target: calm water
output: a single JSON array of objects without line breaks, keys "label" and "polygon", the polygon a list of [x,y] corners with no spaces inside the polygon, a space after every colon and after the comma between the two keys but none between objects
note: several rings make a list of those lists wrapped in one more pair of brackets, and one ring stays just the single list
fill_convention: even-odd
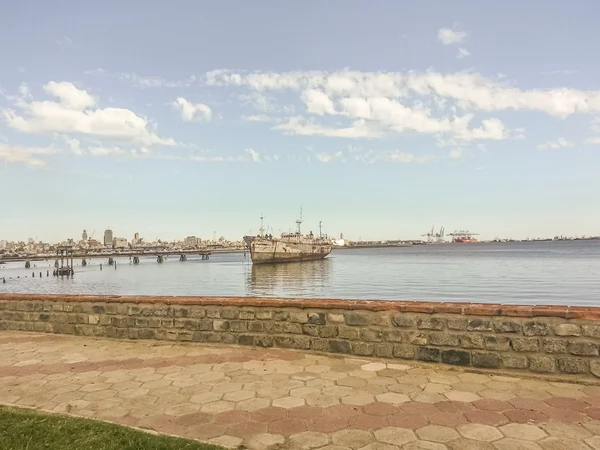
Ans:
[{"label": "calm water", "polygon": [[[74,279],[52,277],[52,262],[36,262],[38,268],[24,269],[24,262],[0,265],[0,278],[6,277],[6,284],[0,283],[0,292],[101,294],[263,296],[444,301],[500,302],[509,303],[600,305],[600,241],[562,241],[531,243],[430,245],[399,248],[336,250],[323,261],[262,266],[252,266],[243,254],[215,254],[208,262],[195,258],[182,263],[173,255],[164,264],[157,264],[155,257],[142,258],[139,266],[129,265],[129,258],[119,258],[116,270],[101,259],[93,259],[87,267],[76,266]],[[46,269],[50,269],[50,277],[46,277]],[[104,262],[102,272],[99,267],[100,262]],[[35,269],[36,277],[30,278]]]}]

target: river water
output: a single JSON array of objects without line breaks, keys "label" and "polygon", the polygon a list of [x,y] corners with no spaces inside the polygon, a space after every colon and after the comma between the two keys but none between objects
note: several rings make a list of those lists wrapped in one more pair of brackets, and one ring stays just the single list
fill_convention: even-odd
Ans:
[{"label": "river water", "polygon": [[[34,262],[31,269],[24,269],[24,262],[0,264],[0,293],[54,293],[133,295],[187,295],[288,297],[484,302],[526,304],[600,305],[600,241],[555,241],[551,242],[512,243],[442,244],[394,248],[334,250],[324,261],[253,266],[243,253],[213,254],[207,262],[192,256],[182,263],[177,256],[171,256],[162,264],[158,264],[155,257],[142,257],[139,265],[130,265],[129,258],[117,258],[117,269],[107,265],[105,259],[92,259],[86,268],[76,264],[74,278],[57,278],[52,276],[53,262]],[[50,276],[46,278],[46,270],[50,270]]]}]

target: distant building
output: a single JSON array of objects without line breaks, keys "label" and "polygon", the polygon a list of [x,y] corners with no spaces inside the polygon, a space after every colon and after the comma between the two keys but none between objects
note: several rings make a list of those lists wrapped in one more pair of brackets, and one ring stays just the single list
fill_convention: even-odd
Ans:
[{"label": "distant building", "polygon": [[189,236],[185,238],[184,242],[184,246],[187,248],[194,248],[199,246],[201,241],[201,239],[194,236]]},{"label": "distant building", "polygon": [[0,249],[5,250],[7,247],[7,241],[5,240],[0,240]]},{"label": "distant building", "polygon": [[134,235],[133,242],[132,240],[132,245],[136,245],[140,244],[140,236],[138,232],[137,231]]},{"label": "distant building", "polygon": [[108,247],[112,246],[113,244],[113,231],[110,229],[106,229],[104,233],[104,245]]},{"label": "distant building", "polygon": [[113,243],[113,248],[124,248],[128,246],[128,242],[127,239],[123,238],[114,238]]},{"label": "distant building", "polygon": [[82,235],[82,241],[85,242],[89,239],[88,238],[87,232],[84,228]]}]

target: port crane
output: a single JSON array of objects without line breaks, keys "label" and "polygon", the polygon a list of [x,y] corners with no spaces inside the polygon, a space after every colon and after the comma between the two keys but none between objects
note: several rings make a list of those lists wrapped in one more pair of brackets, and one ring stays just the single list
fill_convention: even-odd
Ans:
[{"label": "port crane", "polygon": [[449,236],[452,236],[452,242],[458,243],[469,242],[477,242],[477,239],[472,236],[478,235],[478,233],[473,233],[467,230],[456,230],[452,233],[449,233]]},{"label": "port crane", "polygon": [[430,243],[441,243],[445,242],[444,235],[445,237],[445,231],[443,226],[441,226],[439,233],[435,233],[435,227],[433,224],[431,231],[425,234],[424,234],[420,236],[427,237],[427,242]]}]

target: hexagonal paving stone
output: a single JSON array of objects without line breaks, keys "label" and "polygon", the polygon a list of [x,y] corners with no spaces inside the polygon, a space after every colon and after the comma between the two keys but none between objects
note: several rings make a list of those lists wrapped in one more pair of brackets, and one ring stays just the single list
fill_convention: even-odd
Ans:
[{"label": "hexagonal paving stone", "polygon": [[235,409],[239,410],[248,411],[256,411],[260,409],[267,408],[270,404],[270,400],[262,398],[254,398],[239,402],[235,404]]},{"label": "hexagonal paving stone", "polygon": [[311,406],[315,406],[323,408],[336,405],[340,403],[340,400],[336,397],[317,394],[313,396],[307,397],[306,403]]},{"label": "hexagonal paving stone", "polygon": [[361,370],[369,372],[376,372],[387,368],[387,365],[384,363],[369,363],[361,366]]},{"label": "hexagonal paving stone", "polygon": [[385,403],[397,404],[395,405],[406,403],[410,401],[410,399],[407,395],[391,392],[387,392],[389,393],[385,393],[377,395],[376,396],[377,401]]},{"label": "hexagonal paving stone", "polygon": [[523,424],[512,423],[507,425],[500,427],[500,431],[508,438],[512,438],[520,440],[535,441],[539,440],[547,436],[547,435],[542,429],[535,425]]},{"label": "hexagonal paving stone", "polygon": [[429,425],[424,427],[417,430],[416,433],[420,439],[435,442],[442,443],[446,443],[451,441],[460,437],[458,433],[455,429],[449,427],[436,425]]},{"label": "hexagonal paving stone", "polygon": [[442,394],[452,401],[467,402],[469,403],[476,401],[481,399],[481,397],[475,393],[463,391],[452,391]]},{"label": "hexagonal paving stone", "polygon": [[493,446],[498,450],[543,450],[537,443],[531,441],[509,438],[505,438],[500,440],[493,443]]},{"label": "hexagonal paving stone", "polygon": [[586,429],[576,424],[565,423],[557,422],[548,422],[539,425],[545,432],[552,436],[565,439],[575,439],[582,440],[592,436],[592,433]]},{"label": "hexagonal paving stone", "polygon": [[306,431],[307,427],[305,420],[298,418],[286,418],[275,421],[268,424],[268,432],[275,434],[280,434],[284,436],[288,436]]},{"label": "hexagonal paving stone", "polygon": [[583,449],[587,450],[584,444],[580,441],[564,439],[559,438],[551,436],[541,440],[542,441],[538,441],[538,445],[542,447],[545,450],[581,450]]},{"label": "hexagonal paving stone", "polygon": [[367,394],[360,393],[344,397],[341,399],[342,403],[349,405],[357,405],[359,406],[368,404],[374,402],[374,396]]},{"label": "hexagonal paving stone", "polygon": [[299,388],[293,389],[290,392],[290,396],[294,397],[305,398],[312,395],[321,393],[320,389],[311,387],[303,387]]},{"label": "hexagonal paving stone", "polygon": [[223,396],[223,399],[227,401],[237,402],[254,398],[255,394],[254,392],[250,391],[238,390],[240,391],[235,391],[227,393]]},{"label": "hexagonal paving stone", "polygon": [[457,431],[466,438],[473,440],[487,442],[492,442],[500,439],[504,436],[497,429],[491,426],[484,425],[478,424],[465,424],[457,427]]},{"label": "hexagonal paving stone", "polygon": [[[448,448],[445,444],[437,443],[426,441],[418,441],[407,444],[401,448],[403,450],[448,450]],[[477,450],[486,450],[484,449],[478,448]],[[464,448],[460,450],[470,450]]]},{"label": "hexagonal paving stone", "polygon": [[305,449],[304,450],[322,447],[328,444],[329,438],[327,434],[323,433],[309,431],[296,434],[289,437],[289,442],[293,448]]},{"label": "hexagonal paving stone", "polygon": [[204,404],[201,409],[201,412],[209,414],[215,414],[231,410],[235,408],[235,403],[226,401],[214,401],[216,402],[208,403]]},{"label": "hexagonal paving stone", "polygon": [[297,397],[283,397],[285,398],[280,398],[273,400],[272,405],[276,407],[288,409],[303,406],[305,403],[305,399]]},{"label": "hexagonal paving stone", "polygon": [[370,432],[359,430],[343,430],[334,433],[331,437],[333,443],[337,445],[348,447],[354,449],[359,449],[373,442],[373,438]]},{"label": "hexagonal paving stone", "polygon": [[595,450],[600,450],[600,436],[595,436],[590,438],[589,438],[584,441],[587,444]]},{"label": "hexagonal paving stone", "polygon": [[259,450],[265,450],[274,446],[283,444],[285,442],[285,438],[280,435],[276,435],[268,433],[264,433],[262,434],[256,435],[248,439],[248,447]]},{"label": "hexagonal paving stone", "polygon": [[417,440],[417,438],[413,432],[404,428],[392,427],[387,427],[374,432],[375,437],[379,442],[400,446]]},{"label": "hexagonal paving stone", "polygon": [[214,438],[210,439],[209,442],[216,445],[228,448],[237,448],[242,443],[243,439],[232,436],[224,435]]},{"label": "hexagonal paving stone", "polygon": [[358,450],[399,450],[399,447],[394,445],[386,444],[377,442],[368,445]]},{"label": "hexagonal paving stone", "polygon": [[203,393],[195,395],[190,398],[190,401],[193,403],[205,404],[220,400],[222,399],[223,395],[222,393],[206,392],[207,393]]}]

